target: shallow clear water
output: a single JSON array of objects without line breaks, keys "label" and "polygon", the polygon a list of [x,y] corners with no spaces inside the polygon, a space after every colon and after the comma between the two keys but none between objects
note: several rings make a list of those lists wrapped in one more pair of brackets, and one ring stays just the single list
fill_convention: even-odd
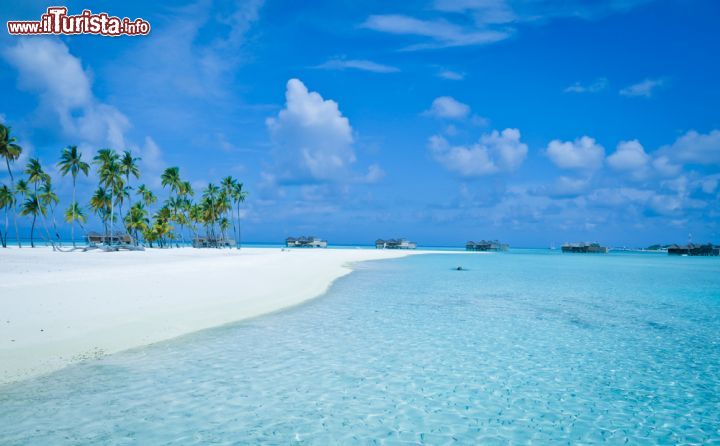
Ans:
[{"label": "shallow clear water", "polygon": [[[286,311],[73,366],[48,376],[0,388],[0,444],[74,445],[79,444],[348,444],[448,444],[566,443],[662,444],[720,442],[720,261],[716,258],[676,258],[653,254],[563,255],[555,252],[529,252],[464,256],[451,253],[360,264],[356,272],[337,281],[326,296]],[[469,271],[453,271],[460,264]]]}]

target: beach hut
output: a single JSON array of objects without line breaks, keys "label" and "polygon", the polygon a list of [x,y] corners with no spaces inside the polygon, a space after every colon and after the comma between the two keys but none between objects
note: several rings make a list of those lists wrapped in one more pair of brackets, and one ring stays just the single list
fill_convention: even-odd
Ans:
[{"label": "beach hut", "polygon": [[326,240],[322,240],[321,238],[313,236],[306,237],[302,236],[298,238],[290,237],[286,238],[286,247],[299,247],[326,248],[328,244]]},{"label": "beach hut", "polygon": [[497,240],[490,241],[482,240],[478,242],[468,241],[465,246],[466,250],[471,251],[494,252],[506,251],[510,248],[508,244],[502,243]]},{"label": "beach hut", "polygon": [[690,243],[687,245],[680,245],[674,244],[668,247],[668,255],[704,256],[716,256],[720,255],[720,246],[714,246],[711,242],[703,245]]},{"label": "beach hut", "polygon": [[221,237],[203,236],[199,235],[192,240],[192,246],[195,248],[218,248],[231,247],[235,246],[235,240]]},{"label": "beach hut", "polygon": [[416,249],[417,245],[416,243],[403,238],[398,239],[386,239],[388,240],[378,239],[375,243],[376,249]]},{"label": "beach hut", "polygon": [[566,243],[562,245],[561,249],[563,253],[608,253],[609,249],[606,247],[600,246],[599,243],[591,243],[583,242],[581,243]]},{"label": "beach hut", "polygon": [[96,232],[89,232],[85,237],[87,244],[92,245],[102,244],[109,245],[124,244],[128,244],[132,243],[132,239],[129,234],[116,232],[111,234],[103,234]]}]

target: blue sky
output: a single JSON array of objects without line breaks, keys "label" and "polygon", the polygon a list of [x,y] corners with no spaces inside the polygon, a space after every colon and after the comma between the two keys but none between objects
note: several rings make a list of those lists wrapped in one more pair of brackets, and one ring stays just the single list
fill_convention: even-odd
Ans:
[{"label": "blue sky", "polygon": [[[244,211],[244,237],[254,241],[277,241],[289,235],[316,234],[338,243],[368,243],[378,237],[405,236],[426,245],[458,245],[470,239],[499,238],[517,246],[545,246],[570,241],[595,240],[611,245],[639,246],[688,240],[720,242],[720,30],[720,4],[714,1],[440,0],[385,2],[318,1],[312,2],[203,0],[192,2],[66,2],[71,14],[84,9],[149,20],[153,28],[149,37],[15,37],[3,32],[0,38],[0,119],[12,126],[28,155],[54,164],[63,146],[76,143],[88,156],[99,148],[130,149],[143,159],[144,182],[159,189],[159,172],[174,164],[199,188],[228,174],[241,178],[251,194]],[[0,6],[2,20],[36,19],[49,4],[29,0]],[[70,181],[56,178],[65,205],[69,201]],[[81,180],[81,199],[89,197],[96,179]]]}]

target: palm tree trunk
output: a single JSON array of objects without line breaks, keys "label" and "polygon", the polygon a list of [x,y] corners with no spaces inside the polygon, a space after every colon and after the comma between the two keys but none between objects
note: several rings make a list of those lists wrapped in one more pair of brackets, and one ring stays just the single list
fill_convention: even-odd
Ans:
[{"label": "palm tree trunk", "polygon": [[238,243],[237,232],[235,219],[234,219],[232,215],[232,211],[231,209],[229,210],[230,218],[233,223],[233,236],[235,239],[236,247],[237,249]]},{"label": "palm tree trunk", "polygon": [[31,229],[31,248],[34,248],[34,231],[36,220],[37,215],[34,215],[33,218]]},{"label": "palm tree trunk", "polygon": [[129,236],[131,233],[131,232],[128,228],[125,221],[125,217],[122,210],[122,202],[120,202],[119,205],[119,212],[121,219],[122,227],[124,228],[125,234],[126,232]]},{"label": "palm tree trunk", "polygon": [[112,240],[114,229],[114,184],[112,185],[110,195],[111,193],[111,198],[110,202],[111,206],[110,229],[110,236],[108,241],[110,245],[112,244]]},{"label": "palm tree trunk", "polygon": [[238,237],[236,243],[237,249],[241,249],[241,228],[239,202],[240,204],[239,200],[236,204],[237,212],[237,218],[238,226],[237,235]]},{"label": "palm tree trunk", "polygon": [[74,235],[75,221],[76,215],[75,217],[76,197],[76,178],[74,174],[73,177],[73,186],[72,207],[72,211],[71,232],[71,236],[73,247],[74,249],[76,246]]},{"label": "palm tree trunk", "polygon": [[10,206],[6,206],[5,208],[4,206],[5,220],[5,228],[4,237],[2,240],[2,244],[3,248],[7,248],[8,239],[9,233],[9,226],[8,211],[8,207]]},{"label": "palm tree trunk", "polygon": [[4,208],[5,218],[5,238],[4,236],[2,247],[7,248],[8,237],[9,233],[9,226],[8,211],[7,207]]},{"label": "palm tree trunk", "polygon": [[[15,228],[16,236],[16,240],[18,244],[18,247],[22,247],[21,241],[20,239],[18,226],[17,221],[17,200],[13,200],[13,219]],[[6,157],[6,164],[7,168],[11,181],[11,186],[13,197],[14,199],[15,195],[14,177],[10,168],[9,161]]]}]

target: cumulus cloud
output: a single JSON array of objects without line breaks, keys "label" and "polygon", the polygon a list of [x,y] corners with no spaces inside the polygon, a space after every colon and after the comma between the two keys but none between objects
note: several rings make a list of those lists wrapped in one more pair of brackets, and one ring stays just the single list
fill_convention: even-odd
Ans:
[{"label": "cumulus cloud", "polygon": [[341,114],[337,102],[324,99],[319,93],[308,91],[307,87],[298,79],[290,79],[287,83],[285,108],[280,111],[276,117],[268,118],[266,123],[275,147],[275,154],[280,164],[279,180],[289,182],[307,182],[340,180],[346,177],[350,167],[356,160],[353,144],[353,133],[349,120]]},{"label": "cumulus cloud", "polygon": [[573,141],[566,141],[554,140],[549,143],[547,147],[546,154],[555,165],[563,169],[578,169],[593,170],[602,166],[603,161],[605,154],[604,148],[596,142],[594,138],[584,136]]},{"label": "cumulus cloud", "polygon": [[369,60],[337,59],[331,59],[315,68],[331,70],[338,70],[353,69],[378,73],[392,73],[401,71],[397,67],[380,64]]},{"label": "cumulus cloud", "polygon": [[470,107],[466,104],[460,102],[449,96],[440,96],[433,101],[430,109],[424,112],[425,115],[445,119],[462,119],[467,117],[470,112]]},{"label": "cumulus cloud", "polygon": [[584,84],[577,82],[570,86],[564,89],[564,93],[596,93],[601,91],[605,89],[608,84],[608,80],[605,78],[600,78],[589,84]]},{"label": "cumulus cloud", "polygon": [[673,144],[661,147],[659,151],[662,155],[675,162],[681,164],[696,164],[711,165],[720,164],[720,130],[713,130],[706,134],[702,134],[692,129],[678,138]]},{"label": "cumulus cloud", "polygon": [[652,167],[661,175],[664,176],[673,176],[679,174],[683,166],[674,163],[666,156],[659,156],[652,160]]},{"label": "cumulus cloud", "polygon": [[631,85],[620,90],[619,93],[624,96],[633,97],[651,97],[655,89],[664,85],[664,80],[660,79],[646,79],[641,82]]},{"label": "cumulus cloud", "polygon": [[98,100],[92,92],[90,76],[83,68],[80,60],[71,54],[67,46],[59,40],[43,38],[34,38],[21,40],[3,52],[3,56],[19,73],[19,88],[39,94],[41,110],[54,113],[65,135],[83,142],[98,145],[107,145],[119,149],[124,148],[126,144],[124,133],[130,128],[130,123],[126,116],[114,107]]},{"label": "cumulus cloud", "polygon": [[520,133],[518,129],[507,128],[501,132],[495,130],[488,134],[484,134],[477,143],[470,146],[453,146],[444,138],[438,135],[432,136],[429,141],[429,148],[434,158],[448,170],[459,174],[465,177],[473,177],[487,175],[505,171],[511,171],[517,169],[527,156],[528,146],[520,141]]},{"label": "cumulus cloud", "polygon": [[621,171],[636,171],[645,167],[648,163],[650,158],[645,151],[642,145],[636,140],[632,140],[630,141],[622,141],[616,146],[616,151],[607,158],[608,165],[613,169]]}]

